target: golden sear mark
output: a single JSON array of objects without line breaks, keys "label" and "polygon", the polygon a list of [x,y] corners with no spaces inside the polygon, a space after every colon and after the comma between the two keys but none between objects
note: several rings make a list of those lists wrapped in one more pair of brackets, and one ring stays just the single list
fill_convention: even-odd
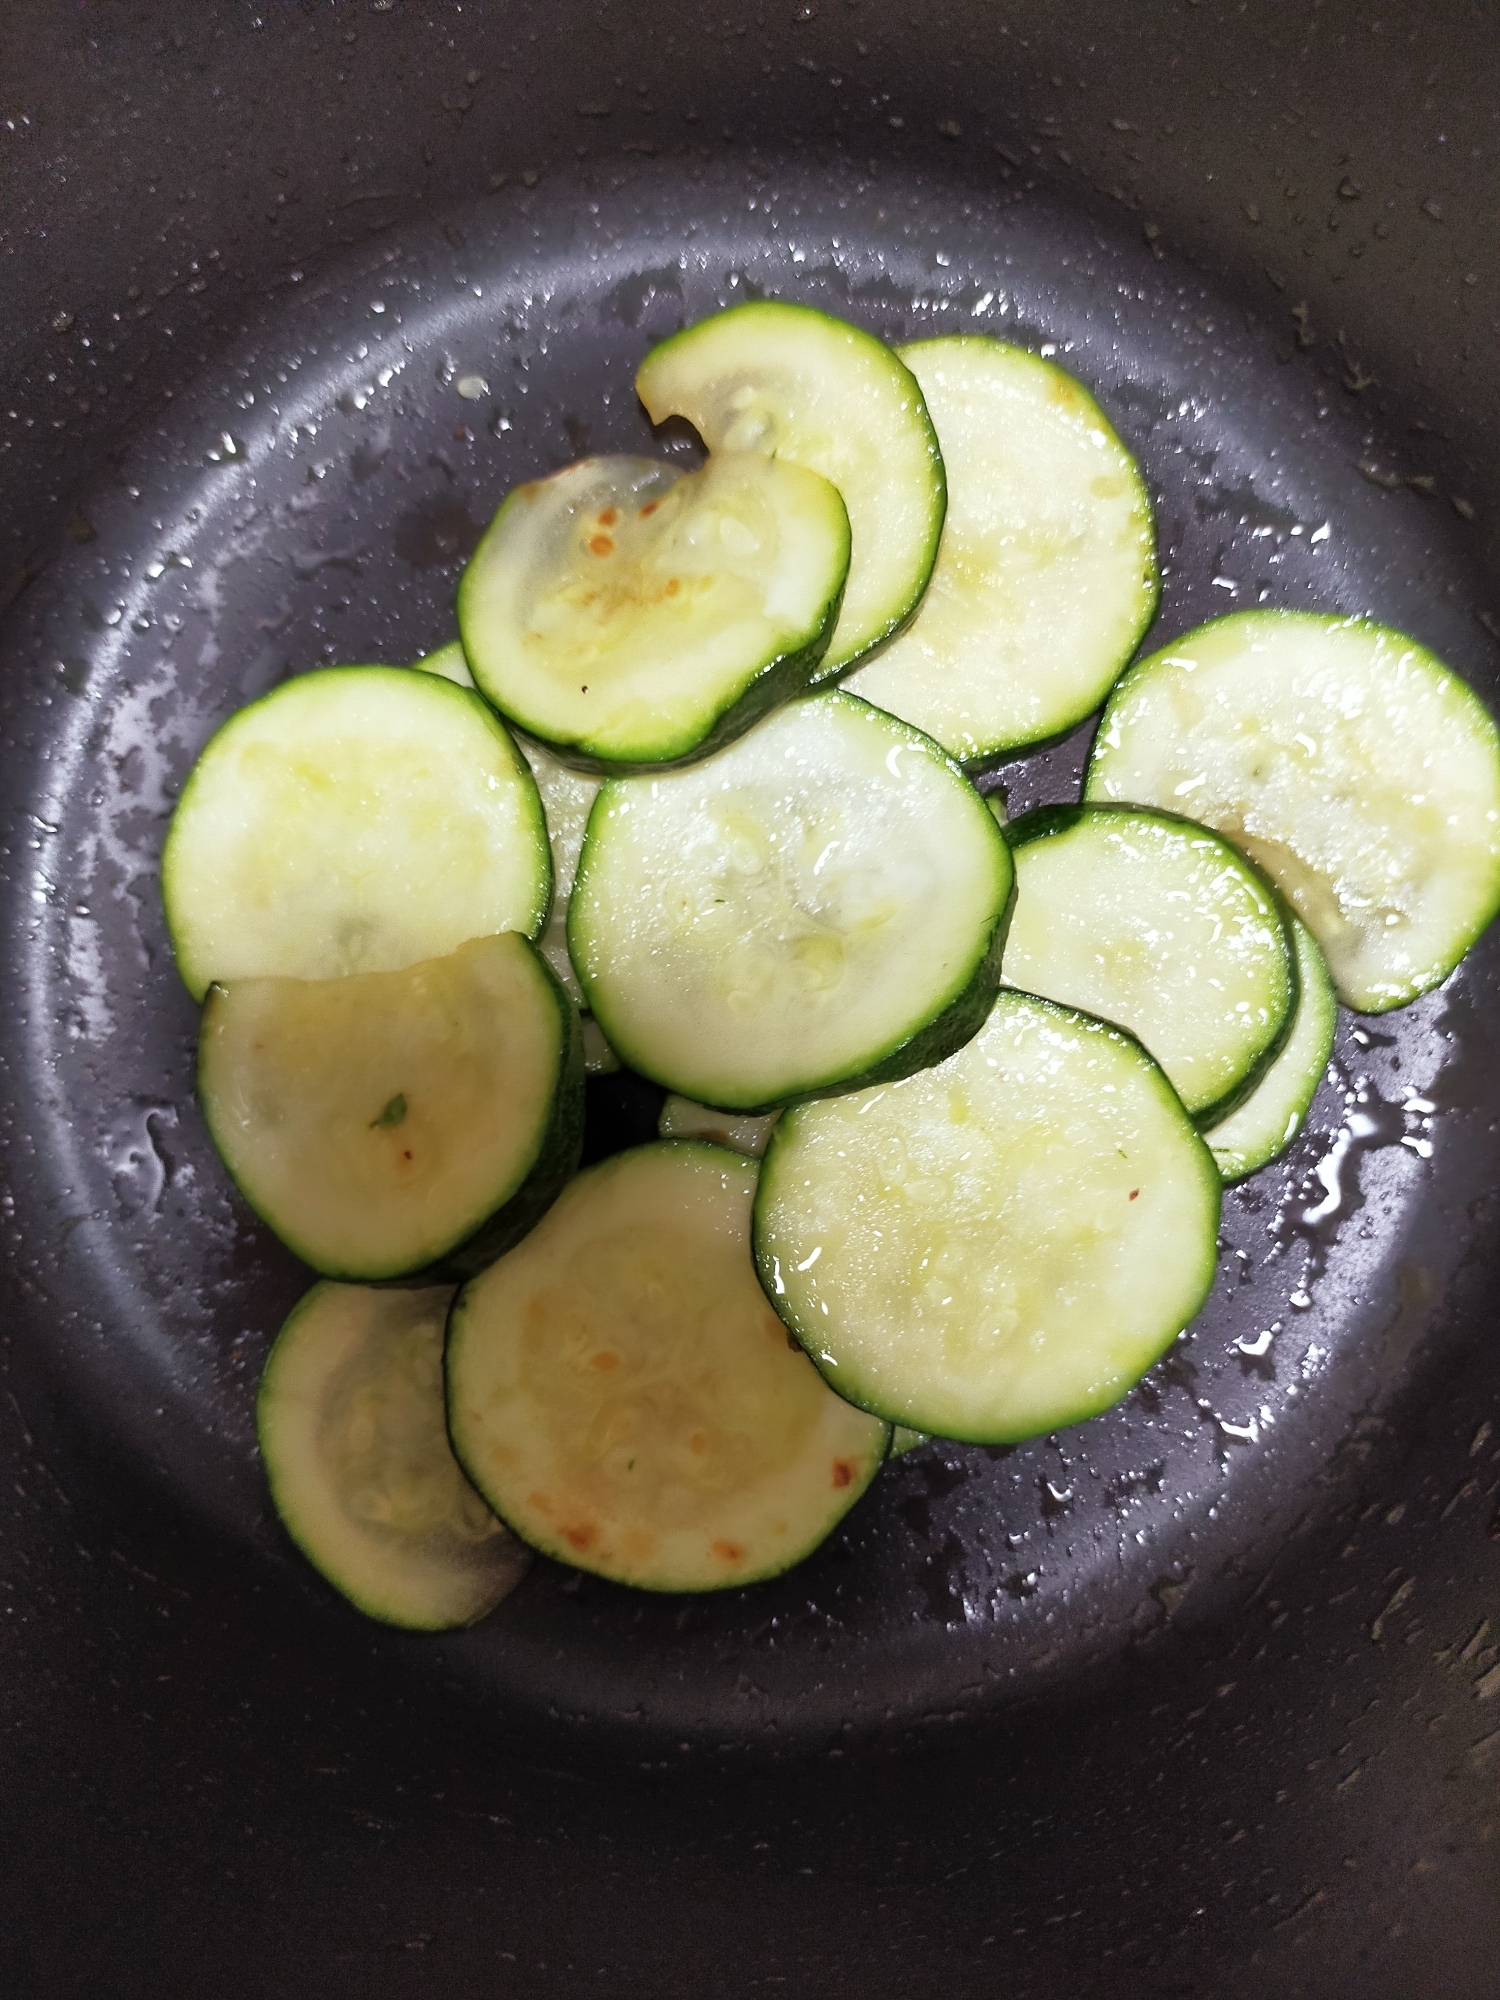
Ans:
[{"label": "golden sear mark", "polygon": [[741,1545],[727,1540],[719,1539],[710,1544],[711,1553],[727,1564],[741,1564],[745,1558],[745,1550]]},{"label": "golden sear mark", "polygon": [[612,1372],[620,1366],[620,1356],[610,1351],[604,1350],[595,1353],[591,1358],[590,1366],[601,1372]]},{"label": "golden sear mark", "polygon": [[597,518],[601,528],[610,529],[616,522],[618,518],[618,510],[610,505],[600,512]]},{"label": "golden sear mark", "polygon": [[590,537],[587,545],[591,553],[597,557],[603,557],[612,554],[615,548],[614,540],[606,533],[597,533]]},{"label": "golden sear mark", "polygon": [[708,1440],[704,1433],[699,1432],[693,1434],[689,1440],[689,1449],[696,1455],[702,1456],[708,1452]]},{"label": "golden sear mark", "polygon": [[598,1526],[589,1522],[566,1527],[562,1531],[563,1537],[572,1547],[580,1552],[586,1552],[598,1539]]}]

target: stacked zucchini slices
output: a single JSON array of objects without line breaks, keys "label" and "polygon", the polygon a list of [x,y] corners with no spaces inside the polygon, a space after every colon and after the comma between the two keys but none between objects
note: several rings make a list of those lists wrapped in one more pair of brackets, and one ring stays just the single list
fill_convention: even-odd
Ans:
[{"label": "stacked zucchini slices", "polygon": [[[716,314],[648,354],[637,387],[651,419],[688,418],[709,449],[697,472],[629,456],[588,459],[511,492],[462,577],[458,642],[406,668],[310,672],[233,717],[206,748],[181,797],[162,862],[178,967],[203,1008],[197,1081],[209,1129],[246,1200],[321,1278],[279,1334],[259,1393],[259,1434],[277,1510],[315,1566],[363,1610],[414,1629],[469,1623],[499,1603],[534,1549],[616,1581],[662,1592],[732,1587],[785,1571],[831,1533],[886,1460],[932,1437],[1008,1443],[1079,1421],[1115,1403],[1192,1320],[1212,1285],[1222,1187],[1271,1162],[1298,1131],[1330,1058],[1338,999],[1369,1012],[1400,1005],[1442,981],[1500,905],[1500,737],[1475,695],[1414,641],[1362,620],[1267,611],[1218,621],[1126,669],[1157,606],[1153,522],[1141,474],[1092,397],[1052,363],[987,337],[938,338],[896,350],[809,307],[761,302]],[[1006,824],[973,776],[1072,728],[1108,698],[1082,797]],[[584,1074],[625,1064],[666,1091],[657,1140],[579,1172]]]}]

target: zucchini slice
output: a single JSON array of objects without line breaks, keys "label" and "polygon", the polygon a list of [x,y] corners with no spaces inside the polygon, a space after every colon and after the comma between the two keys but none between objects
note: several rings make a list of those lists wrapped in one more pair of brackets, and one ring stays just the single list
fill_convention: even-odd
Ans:
[{"label": "zucchini slice", "polygon": [[1204,625],[1132,667],[1118,685],[1099,727],[1085,787],[1088,799],[1128,799],[1184,812],[1230,836],[1261,864],[1312,931],[1328,963],[1340,999],[1359,1012],[1378,1013],[1406,1004],[1443,980],[1500,909],[1500,731],[1474,692],[1414,639],[1363,619],[1267,609],[1235,614]]},{"label": "zucchini slice", "polygon": [[1192,1319],[1213,1284],[1221,1188],[1214,1162],[1162,1072],[1131,1035],[1111,1025],[1023,993],[1001,992],[981,1033],[941,1065],[880,1089],[799,1106],[783,1116],[766,1154],[755,1210],[755,1249],[762,1282],[783,1320],[843,1397],[897,1424],[965,1442],[1012,1442],[1084,1420],[1118,1400]]},{"label": "zucchini slice", "polygon": [[669,1094],[663,1104],[658,1123],[658,1134],[663,1139],[700,1139],[754,1158],[762,1157],[779,1114],[775,1112],[759,1116],[741,1116],[716,1110],[675,1094]]},{"label": "zucchini slice", "polygon": [[294,1542],[333,1587],[371,1617],[412,1630],[439,1630],[468,1625],[489,1613],[515,1586],[530,1566],[531,1554],[490,1511],[455,1461],[446,1433],[442,1364],[445,1322],[452,1289],[393,1291],[321,1282],[298,1302],[274,1342],[261,1379],[255,1414],[260,1447],[275,1507]]},{"label": "zucchini slice", "polygon": [[1277,895],[1230,843],[1193,821],[1133,806],[1051,807],[1027,815],[1007,828],[1016,864],[1017,898],[1002,970],[1007,984],[1100,1016],[1132,1031],[1146,1044],[1199,1124],[1216,1121],[1251,1091],[1275,1054],[1291,1022],[1296,996],[1296,964]]},{"label": "zucchini slice", "polygon": [[228,719],[201,753],[174,811],[162,859],[162,894],[179,970],[195,999],[211,984],[267,975],[314,979],[400,968],[447,953],[468,939],[510,929],[533,937],[542,927],[551,897],[551,867],[542,808],[530,772],[504,726],[479,697],[439,676],[402,667],[358,666],[319,670],[292,679]]},{"label": "zucchini slice", "polygon": [[809,686],[832,634],[849,564],[850,525],[840,493],[814,470],[759,454],[730,454],[692,472],[634,455],[587,459],[512,491],[463,573],[456,604],[464,649],[479,690],[522,730],[577,767],[604,772],[657,767],[704,754],[740,736],[774,706]]},{"label": "zucchini slice", "polygon": [[874,1477],[888,1450],[889,1428],[831,1393],[787,1336],[757,1284],[748,1244],[757,1165],[714,1146],[672,1141],[617,1155],[579,1175],[527,1241],[464,1288],[452,1310],[447,1358],[448,1423],[458,1458],[489,1503],[530,1544],[562,1562],[656,1591],[699,1591],[745,1584],[789,1569],[822,1542]]},{"label": "zucchini slice", "polygon": [[1337,1001],[1325,961],[1313,936],[1294,912],[1285,913],[1298,967],[1298,995],[1292,1026],[1282,1046],[1248,1098],[1225,1118],[1203,1133],[1225,1183],[1236,1182],[1263,1167],[1285,1150],[1301,1127],[1326,1070],[1333,1049],[1337,1020]]},{"label": "zucchini slice", "polygon": [[804,1095],[851,1088],[938,1061],[977,1029],[993,998],[1014,876],[1006,841],[978,793],[932,740],[853,696],[835,690],[786,707],[730,749],[685,771],[606,783],[591,815],[569,914],[569,947],[589,1004],[624,1063],[672,1090],[726,1110],[764,1111]]},{"label": "zucchini slice", "polygon": [[397,972],[359,974],[336,980],[246,979],[212,987],[202,1016],[198,1060],[198,1096],[222,1158],[245,1198],[289,1248],[325,1276],[366,1282],[467,1276],[512,1244],[537,1219],[576,1168],[582,1141],[582,1058],[578,1015],[529,941],[505,932]]},{"label": "zucchini slice", "polygon": [[764,453],[811,469],[836,485],[848,510],[853,549],[838,624],[822,661],[819,678],[835,677],[901,628],[914,611],[932,572],[947,503],[943,461],[917,380],[889,348],[867,333],[806,305],[766,301],[729,308],[671,337],[649,353],[637,374],[636,391],[654,423],[679,414],[693,423],[711,453]]},{"label": "zucchini slice", "polygon": [[948,508],[932,579],[910,626],[844,684],[852,691],[923,729],[968,767],[1056,738],[1097,708],[1153,619],[1159,592],[1152,505],[1139,468],[1086,388],[1054,363],[986,335],[954,335],[914,343],[896,350],[919,382],[939,438],[947,476]]}]

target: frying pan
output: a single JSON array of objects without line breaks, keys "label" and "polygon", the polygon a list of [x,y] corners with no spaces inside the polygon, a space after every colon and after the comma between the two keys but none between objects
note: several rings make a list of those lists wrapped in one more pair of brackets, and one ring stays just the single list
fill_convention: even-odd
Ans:
[{"label": "frying pan", "polygon": [[[507,485],[592,449],[694,450],[690,436],[650,435],[629,384],[651,341],[722,302],[763,293],[817,301],[893,338],[970,326],[1053,350],[1097,391],[1153,483],[1166,577],[1157,638],[1253,601],[1364,610],[1412,631],[1496,699],[1498,48],[1483,7],[894,5],[828,0],[726,12],[680,4],[101,4],[5,8],[3,778],[4,1541],[4,1971],[14,1994],[985,1995],[1493,1996],[1500,1988],[1500,1359],[1494,1338],[1500,946],[1486,939],[1441,993],[1378,1023],[1344,1019],[1330,1077],[1294,1154],[1226,1202],[1219,1284],[1203,1316],[1125,1406],[1092,1424],[1006,1452],[933,1446],[891,1468],[820,1556],[781,1582],[709,1600],[652,1601],[545,1566],[473,1633],[418,1641],[362,1622],[298,1564],[267,1511],[249,1420],[259,1360],[304,1277],[232,1199],[190,1105],[193,1016],[164,946],[153,869],[173,791],[215,721],[286,674],[331,659],[408,659],[449,635],[455,573]],[[1088,732],[994,774],[1017,810],[1075,787]],[[650,1132],[653,1095],[626,1080],[594,1090],[595,1151]]]}]

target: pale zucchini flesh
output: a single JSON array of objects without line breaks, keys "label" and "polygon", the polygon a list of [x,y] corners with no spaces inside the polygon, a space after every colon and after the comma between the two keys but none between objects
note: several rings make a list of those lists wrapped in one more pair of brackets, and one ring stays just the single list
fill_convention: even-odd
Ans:
[{"label": "pale zucchini flesh", "polygon": [[953,335],[912,343],[897,350],[921,387],[942,448],[949,502],[932,579],[910,625],[844,683],[852,691],[923,729],[969,767],[1063,734],[1099,706],[1154,616],[1159,590],[1152,505],[1138,466],[1087,389],[1056,364],[986,335]]},{"label": "pale zucchini flesh", "polygon": [[786,707],[729,750],[683,772],[610,781],[593,808],[569,915],[569,945],[588,1003],[623,1062],[682,1096],[727,1110],[754,1111],[938,1060],[977,1028],[993,996],[1013,877],[1008,847],[984,802],[930,738],[837,690]]},{"label": "pale zucchini flesh", "polygon": [[1326,964],[1312,934],[1293,912],[1286,915],[1298,966],[1298,995],[1291,1031],[1248,1098],[1224,1119],[1205,1130],[1204,1136],[1226,1184],[1241,1180],[1276,1158],[1290,1143],[1303,1124],[1331,1057],[1337,1025],[1337,1001]]},{"label": "pale zucchini flesh", "polygon": [[785,1322],[842,1396],[900,1425],[967,1442],[1012,1442],[1084,1420],[1118,1401],[1190,1321],[1209,1293],[1216,1265],[1221,1183],[1212,1158],[1159,1068],[1123,1030],[1028,995],[1003,991],[980,1034],[944,1063],[877,1090],[800,1105],[783,1116],[762,1166],[754,1240],[762,1282]]},{"label": "pale zucchini flesh", "polygon": [[749,1116],[723,1112],[676,1094],[668,1094],[658,1118],[658,1136],[663,1139],[698,1139],[756,1158],[763,1156],[779,1113]]},{"label": "pale zucchini flesh", "polygon": [[283,1325],[265,1365],[257,1400],[257,1434],[273,1500],[289,1535],[325,1579],[368,1616],[408,1629],[439,1630],[470,1625],[491,1611],[518,1583],[531,1563],[530,1551],[503,1526],[464,1476],[453,1455],[446,1432],[442,1353],[451,1288],[393,1291],[322,1282],[305,1295]]},{"label": "pale zucchini flesh", "polygon": [[638,371],[636,389],[654,423],[678,414],[692,422],[712,454],[765,453],[809,468],[833,483],[845,501],[853,540],[839,621],[820,668],[820,678],[838,675],[896,632],[913,613],[932,572],[947,503],[942,458],[920,389],[913,375],[888,347],[858,328],[802,304],[762,301],[729,308],[679,333],[652,350]]},{"label": "pale zucchini flesh", "polygon": [[402,668],[361,666],[324,669],[297,677],[231,717],[208,743],[188,779],[172,819],[162,859],[162,894],[180,974],[196,999],[212,983],[269,975],[319,980],[359,972],[389,971],[447,953],[468,939],[510,929],[534,936],[543,925],[551,894],[551,866],[541,806],[529,769],[503,725],[478,696],[438,676]]},{"label": "pale zucchini flesh", "polygon": [[565,1563],[652,1591],[699,1591],[738,1586],[787,1570],[824,1540],[873,1478],[888,1451],[889,1427],[836,1397],[791,1343],[756,1281],[748,1243],[757,1164],[713,1146],[673,1141],[617,1155],[580,1175],[526,1241],[464,1288],[452,1311],[447,1359],[449,1427],[459,1460],[492,1507],[531,1545]]},{"label": "pale zucchini flesh", "polygon": [[1220,829],[1258,861],[1313,933],[1328,963],[1339,997],[1356,1011],[1377,1013],[1405,1004],[1442,981],[1500,908],[1500,733],[1477,695],[1414,639],[1366,620],[1288,611],[1250,611],[1205,624],[1130,669],[1112,695],[1095,742],[1086,784],[1087,798],[1161,805]]},{"label": "pale zucchini flesh", "polygon": [[1015,859],[1018,894],[1002,966],[1007,984],[1092,1013],[1133,1031],[1161,1065],[1189,1111],[1202,1122],[1215,1121],[1251,1090],[1285,1035],[1296,996],[1296,966],[1276,893],[1226,840],[1190,820],[1138,807],[1047,807],[1010,824],[1007,831]]},{"label": "pale zucchini flesh", "polygon": [[197,1091],[215,1143],[242,1194],[289,1248],[326,1276],[366,1282],[399,1280],[421,1273],[460,1278],[508,1247],[536,1219],[576,1167],[582,1136],[582,1060],[577,1014],[528,940],[506,932],[398,972],[358,974],[335,980],[247,979],[211,987],[200,1030]]},{"label": "pale zucchini flesh", "polygon": [[419,670],[435,674],[460,686],[473,689],[474,683],[460,640],[453,640],[418,659],[413,665]]},{"label": "pale zucchini flesh", "polygon": [[707,753],[740,735],[774,706],[809,686],[834,628],[849,562],[850,526],[839,491],[814,471],[760,454],[729,454],[692,471],[633,455],[587,459],[511,493],[464,572],[457,598],[465,653],[480,691],[517,726],[578,767],[603,771],[654,767]]}]

